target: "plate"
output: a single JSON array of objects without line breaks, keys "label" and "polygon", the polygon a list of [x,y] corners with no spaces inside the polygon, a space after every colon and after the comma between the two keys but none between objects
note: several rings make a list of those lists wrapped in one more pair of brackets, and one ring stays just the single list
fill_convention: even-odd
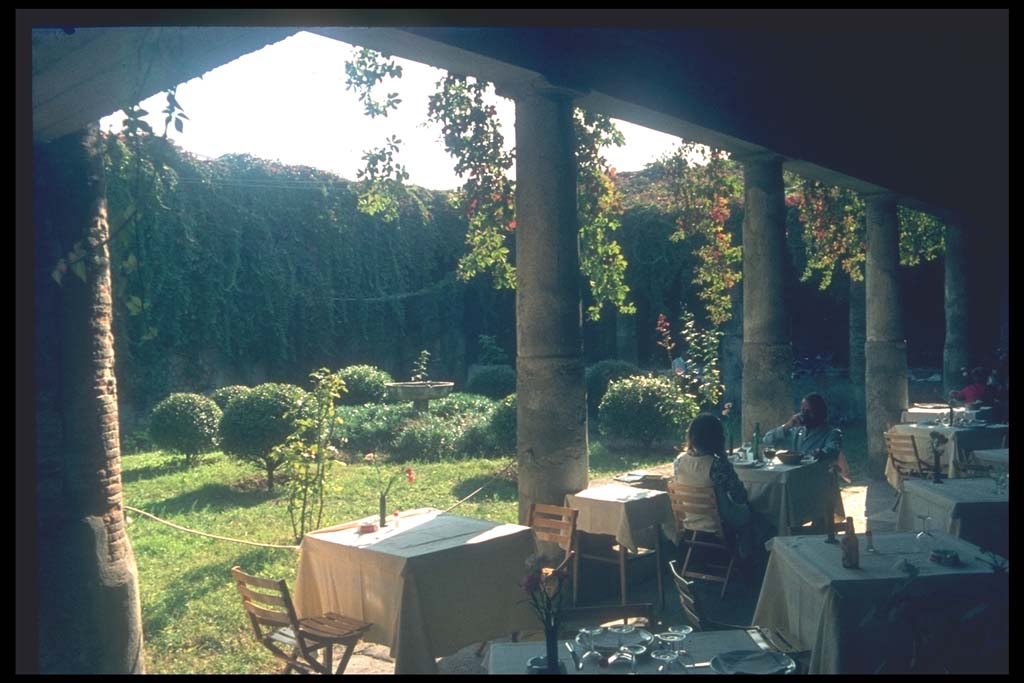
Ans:
[{"label": "plate", "polygon": [[774,651],[764,650],[745,650],[728,652],[712,657],[710,661],[710,668],[717,673],[726,675],[733,674],[792,674],[796,669],[796,664],[794,660],[783,654]]},{"label": "plate", "polygon": [[742,460],[740,461],[736,461],[732,463],[734,467],[743,468],[752,468],[759,465],[758,461],[750,460]]},{"label": "plate", "polygon": [[642,481],[644,478],[644,474],[632,473],[627,473],[618,476],[614,478],[616,481],[624,483],[634,483]]},{"label": "plate", "polygon": [[[602,632],[594,637],[594,648],[603,654],[610,654],[618,651],[620,640],[620,635],[612,632],[605,628]],[[644,629],[637,628],[633,632],[621,635],[621,645],[639,645],[647,647],[649,651],[654,639],[654,635]],[[585,644],[578,634],[576,640],[577,644],[585,650]]]}]

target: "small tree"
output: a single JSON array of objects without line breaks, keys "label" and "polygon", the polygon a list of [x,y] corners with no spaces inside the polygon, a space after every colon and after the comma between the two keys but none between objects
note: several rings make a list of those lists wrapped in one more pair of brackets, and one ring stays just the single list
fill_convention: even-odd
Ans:
[{"label": "small tree", "polygon": [[222,411],[226,409],[228,404],[239,397],[248,393],[251,388],[240,385],[232,385],[219,388],[210,394],[210,398],[219,406]]},{"label": "small tree", "polygon": [[273,492],[274,472],[284,462],[284,453],[275,452],[275,447],[285,443],[289,436],[296,432],[298,421],[301,415],[293,410],[296,406],[303,405],[308,407],[315,400],[309,400],[306,392],[295,385],[269,383],[256,386],[246,395],[232,401],[224,412],[220,425],[221,445],[224,452],[239,459],[262,465],[267,474],[268,491]]},{"label": "small tree", "polygon": [[308,530],[319,528],[322,518],[326,474],[332,457],[339,452],[333,444],[338,419],[336,415],[335,402],[345,390],[345,383],[340,373],[331,373],[326,367],[309,374],[314,386],[311,396],[314,400],[312,406],[298,405],[286,416],[294,420],[295,430],[288,438],[287,442],[274,448],[274,456],[286,462],[291,474],[288,486],[289,494],[288,510],[297,544]]},{"label": "small tree", "polygon": [[362,405],[368,403],[382,403],[387,395],[386,384],[392,382],[393,378],[386,372],[372,365],[354,365],[340,369],[337,374],[343,382],[345,389],[340,395],[339,402],[344,405]]},{"label": "small tree", "polygon": [[177,393],[169,396],[155,406],[152,412],[149,431],[151,439],[159,448],[183,454],[185,467],[191,467],[197,460],[199,455],[212,451],[216,448],[217,431],[222,411],[213,400],[197,394]]}]

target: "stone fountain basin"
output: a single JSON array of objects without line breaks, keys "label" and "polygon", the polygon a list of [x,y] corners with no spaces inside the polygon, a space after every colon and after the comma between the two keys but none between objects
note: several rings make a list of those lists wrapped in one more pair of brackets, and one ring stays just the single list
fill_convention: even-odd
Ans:
[{"label": "stone fountain basin", "polygon": [[454,387],[454,382],[432,381],[425,382],[403,382],[387,383],[386,387],[393,397],[403,401],[418,401],[439,399],[448,395]]}]

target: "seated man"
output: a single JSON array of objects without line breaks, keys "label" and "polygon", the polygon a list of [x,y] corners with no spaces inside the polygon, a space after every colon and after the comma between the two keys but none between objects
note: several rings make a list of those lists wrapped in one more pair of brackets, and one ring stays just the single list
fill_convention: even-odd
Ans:
[{"label": "seated man", "polygon": [[976,401],[988,402],[990,399],[985,368],[977,367],[971,371],[971,383],[958,391],[951,391],[949,395],[951,399],[961,401],[967,405]]},{"label": "seated man", "polygon": [[827,407],[823,398],[818,393],[810,393],[801,400],[801,410],[780,426],[766,432],[763,438],[764,446],[784,449],[806,456],[810,455],[833,464],[840,455],[842,443],[842,435],[840,431],[827,425]]}]

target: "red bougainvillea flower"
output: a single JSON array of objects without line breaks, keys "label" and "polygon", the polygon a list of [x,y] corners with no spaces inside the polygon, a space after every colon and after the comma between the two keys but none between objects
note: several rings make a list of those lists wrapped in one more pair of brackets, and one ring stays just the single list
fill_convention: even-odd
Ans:
[{"label": "red bougainvillea flower", "polygon": [[539,575],[535,573],[529,573],[522,578],[519,585],[525,594],[530,595],[539,589],[541,585],[541,579]]},{"label": "red bougainvillea flower", "polygon": [[411,467],[405,469],[405,473],[406,477],[408,483],[412,483],[415,482],[416,476],[414,471]]},{"label": "red bougainvillea flower", "polygon": [[517,223],[514,219],[507,224],[507,227],[509,231],[513,231],[517,228]]}]

